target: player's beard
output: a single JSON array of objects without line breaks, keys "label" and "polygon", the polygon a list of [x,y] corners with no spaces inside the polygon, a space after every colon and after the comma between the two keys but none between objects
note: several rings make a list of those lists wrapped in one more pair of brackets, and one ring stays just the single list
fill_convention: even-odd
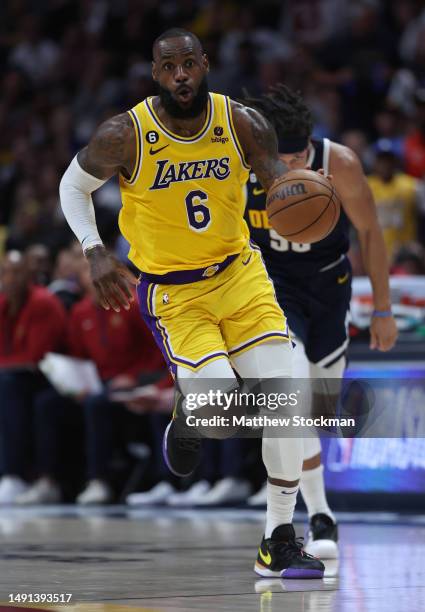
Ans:
[{"label": "player's beard", "polygon": [[190,107],[186,108],[182,108],[176,100],[172,96],[169,90],[158,85],[161,103],[166,112],[172,117],[178,119],[189,119],[199,117],[207,107],[208,99],[208,83],[205,75],[200,84],[197,92],[194,96]]}]

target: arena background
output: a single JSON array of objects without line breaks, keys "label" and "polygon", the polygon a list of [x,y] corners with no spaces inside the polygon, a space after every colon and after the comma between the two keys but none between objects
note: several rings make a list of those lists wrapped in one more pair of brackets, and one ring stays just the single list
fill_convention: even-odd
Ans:
[{"label": "arena background", "polygon": [[[8,0],[0,4],[0,255],[11,250],[29,251],[35,280],[59,293],[64,286],[76,300],[81,291],[76,280],[80,257],[59,207],[58,188],[61,175],[75,153],[85,145],[98,122],[127,109],[155,91],[151,78],[151,46],[155,37],[168,27],[181,26],[198,34],[211,61],[210,89],[238,98],[246,88],[251,94],[259,94],[278,81],[300,90],[314,113],[316,136],[327,137],[352,147],[360,157],[368,174],[378,176],[377,160],[385,160],[396,178],[402,174],[402,189],[394,178],[389,195],[377,202],[391,261],[393,299],[401,338],[389,356],[369,351],[367,327],[371,309],[370,294],[354,236],[350,255],[355,272],[350,370],[360,376],[391,376],[395,369],[407,377],[424,375],[425,286],[424,225],[425,197],[425,11],[420,0],[317,0],[242,2],[230,1],[112,0]],[[425,441],[398,440],[397,453],[376,460],[376,447],[370,441],[355,440],[347,451],[334,440],[325,446],[328,488],[335,508],[357,507],[417,510],[424,490]],[[123,261],[128,247],[119,236],[116,222],[120,201],[117,183],[111,180],[94,197],[101,236]],[[84,443],[76,438],[65,471],[71,482],[69,500],[81,484],[83,470],[77,457]],[[116,479],[131,478],[135,463],[113,467]],[[143,470],[135,486],[143,489],[153,485],[152,479],[144,481]],[[351,495],[331,495],[342,490]]]}]

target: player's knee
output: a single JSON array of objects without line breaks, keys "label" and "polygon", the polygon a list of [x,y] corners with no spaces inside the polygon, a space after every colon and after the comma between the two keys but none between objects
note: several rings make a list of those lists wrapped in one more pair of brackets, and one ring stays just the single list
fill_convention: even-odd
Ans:
[{"label": "player's knee", "polygon": [[178,382],[179,388],[184,398],[182,405],[187,424],[195,428],[202,436],[217,439],[224,439],[234,436],[241,427],[239,420],[244,413],[244,408],[238,400],[237,392],[239,388],[237,379],[227,359],[219,359],[195,371],[191,371],[186,368],[178,368]]}]

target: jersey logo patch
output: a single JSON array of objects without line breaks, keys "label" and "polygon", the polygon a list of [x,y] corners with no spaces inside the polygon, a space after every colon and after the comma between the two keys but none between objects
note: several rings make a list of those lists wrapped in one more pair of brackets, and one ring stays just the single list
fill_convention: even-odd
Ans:
[{"label": "jersey logo patch", "polygon": [[214,276],[219,269],[219,265],[215,264],[206,268],[202,275],[203,277],[208,278]]},{"label": "jersey logo patch", "polygon": [[154,148],[150,147],[149,152],[150,155],[155,155],[169,146],[169,144],[167,144],[157,149],[152,149]]},{"label": "jersey logo patch", "polygon": [[169,188],[172,183],[211,178],[219,180],[225,180],[230,174],[229,157],[224,157],[219,159],[215,158],[213,159],[174,163],[167,160],[160,160],[156,162],[157,166],[157,172],[153,183],[149,189],[153,190]]},{"label": "jersey logo patch", "polygon": [[215,126],[213,132],[215,136],[216,137],[212,137],[211,140],[212,143],[217,143],[221,142],[223,144],[227,144],[225,143],[229,142],[229,138],[225,136],[223,138],[223,131],[224,133],[223,127],[219,126]]},{"label": "jersey logo patch", "polygon": [[349,277],[349,273],[347,272],[345,275],[341,276],[340,275],[337,279],[338,284],[343,284],[347,281]]}]

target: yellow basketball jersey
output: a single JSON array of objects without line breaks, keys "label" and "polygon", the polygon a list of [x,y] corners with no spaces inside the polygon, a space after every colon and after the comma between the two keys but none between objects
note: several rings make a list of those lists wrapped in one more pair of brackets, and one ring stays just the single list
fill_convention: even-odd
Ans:
[{"label": "yellow basketball jersey", "polygon": [[245,200],[244,189],[249,169],[244,160],[233,124],[229,98],[210,92],[206,121],[199,133],[189,138],[174,134],[160,121],[153,108],[153,98],[148,98],[129,111],[134,124],[137,141],[137,161],[132,175],[128,181],[120,175],[120,186],[123,206],[119,218],[120,230],[130,244],[129,258],[142,271],[152,274],[164,274],[174,271],[196,269],[222,262],[230,255],[241,252],[249,236],[249,231],[243,217]]},{"label": "yellow basketball jersey", "polygon": [[389,257],[392,258],[397,250],[403,243],[416,239],[416,210],[417,180],[403,173],[397,173],[390,182],[386,183],[376,175],[372,175],[367,178],[376,203],[378,217],[383,233]]}]

